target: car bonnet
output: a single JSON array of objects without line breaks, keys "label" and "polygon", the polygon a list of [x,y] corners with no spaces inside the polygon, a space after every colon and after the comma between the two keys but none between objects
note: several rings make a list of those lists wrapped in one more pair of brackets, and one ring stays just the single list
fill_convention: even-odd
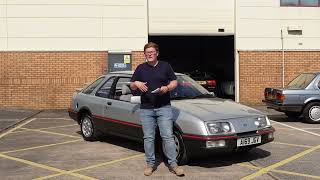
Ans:
[{"label": "car bonnet", "polygon": [[240,118],[254,116],[261,116],[265,115],[261,112],[257,110],[252,108],[235,102],[230,100],[226,100],[214,98],[210,98],[212,99],[198,99],[182,100],[172,101],[172,105],[181,111],[192,115],[204,121],[218,120],[229,119]]}]

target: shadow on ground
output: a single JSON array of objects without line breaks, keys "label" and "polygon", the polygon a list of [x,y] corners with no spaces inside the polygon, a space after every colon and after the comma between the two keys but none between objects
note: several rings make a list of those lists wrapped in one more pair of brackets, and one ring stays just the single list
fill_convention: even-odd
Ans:
[{"label": "shadow on ground", "polygon": [[248,162],[259,159],[265,158],[271,155],[271,153],[262,149],[258,148],[254,148],[250,151],[246,152],[238,152],[215,155],[211,155],[210,157],[203,157],[191,160],[188,165],[191,166],[197,166],[201,167],[210,168],[220,167],[229,166],[233,164]]},{"label": "shadow on ground", "polygon": [[302,116],[296,117],[289,117],[285,115],[274,115],[270,116],[267,116],[274,121],[281,122],[304,122],[303,119],[303,117]]},{"label": "shadow on ground", "polygon": [[[271,153],[262,149],[258,148],[254,148],[250,151],[246,152],[238,152],[222,154],[210,154],[210,156],[200,157],[194,158],[189,161],[188,165],[191,166],[196,166],[208,168],[221,167],[228,166],[239,163],[248,162],[259,159],[267,157],[271,155]],[[124,138],[111,135],[106,135],[106,136],[101,137],[100,142],[106,143],[118,146],[139,152],[144,153],[143,143],[131,140]],[[161,152],[156,150],[156,166],[157,166],[163,162],[167,166],[166,160]],[[78,133],[82,134],[81,133],[80,130]]]}]

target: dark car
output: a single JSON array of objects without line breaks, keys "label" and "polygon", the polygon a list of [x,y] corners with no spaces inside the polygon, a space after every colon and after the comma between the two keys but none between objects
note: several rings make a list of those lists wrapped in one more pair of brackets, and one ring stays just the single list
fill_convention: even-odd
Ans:
[{"label": "dark car", "polygon": [[212,92],[216,93],[216,87],[217,83],[216,82],[216,78],[214,74],[213,73],[204,71],[200,71],[196,70],[189,73],[185,73],[188,75],[193,79],[199,84],[205,88],[210,92]]},{"label": "dark car", "polygon": [[265,102],[268,107],[284,113],[289,117],[298,117],[301,115],[303,115],[305,122],[312,123],[320,123],[320,72],[315,73],[303,73],[299,75],[289,83],[286,87],[282,89],[272,88],[265,88],[264,93],[264,98],[263,102]]},{"label": "dark car", "polygon": [[196,82],[205,88],[210,92],[214,92],[215,95],[222,98],[230,98],[234,97],[235,88],[235,84],[234,81],[229,80],[229,81],[221,79],[218,80],[217,76],[214,73],[206,71],[199,71],[197,70],[192,72],[186,73],[185,74],[189,75],[192,79],[196,80]]}]

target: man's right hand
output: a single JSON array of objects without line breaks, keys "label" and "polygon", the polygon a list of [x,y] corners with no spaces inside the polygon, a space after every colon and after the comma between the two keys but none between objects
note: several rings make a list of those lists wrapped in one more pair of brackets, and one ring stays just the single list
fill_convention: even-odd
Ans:
[{"label": "man's right hand", "polygon": [[145,82],[135,81],[134,84],[139,90],[143,92],[147,92],[148,88],[146,85],[147,82]]}]

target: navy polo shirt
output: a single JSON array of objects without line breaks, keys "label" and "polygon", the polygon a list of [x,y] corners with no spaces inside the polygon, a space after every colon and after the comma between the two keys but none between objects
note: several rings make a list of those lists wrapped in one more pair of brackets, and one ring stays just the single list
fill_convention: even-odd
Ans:
[{"label": "navy polo shirt", "polygon": [[145,63],[139,65],[136,69],[131,79],[131,82],[137,81],[146,82],[146,86],[148,87],[148,91],[144,93],[141,94],[141,109],[146,109],[159,108],[166,105],[170,105],[170,93],[168,92],[164,94],[154,93],[150,92],[162,86],[165,86],[169,84],[171,80],[175,80],[177,79],[171,66],[166,62],[162,61],[158,61],[158,63],[156,66],[152,66],[145,62]]}]

